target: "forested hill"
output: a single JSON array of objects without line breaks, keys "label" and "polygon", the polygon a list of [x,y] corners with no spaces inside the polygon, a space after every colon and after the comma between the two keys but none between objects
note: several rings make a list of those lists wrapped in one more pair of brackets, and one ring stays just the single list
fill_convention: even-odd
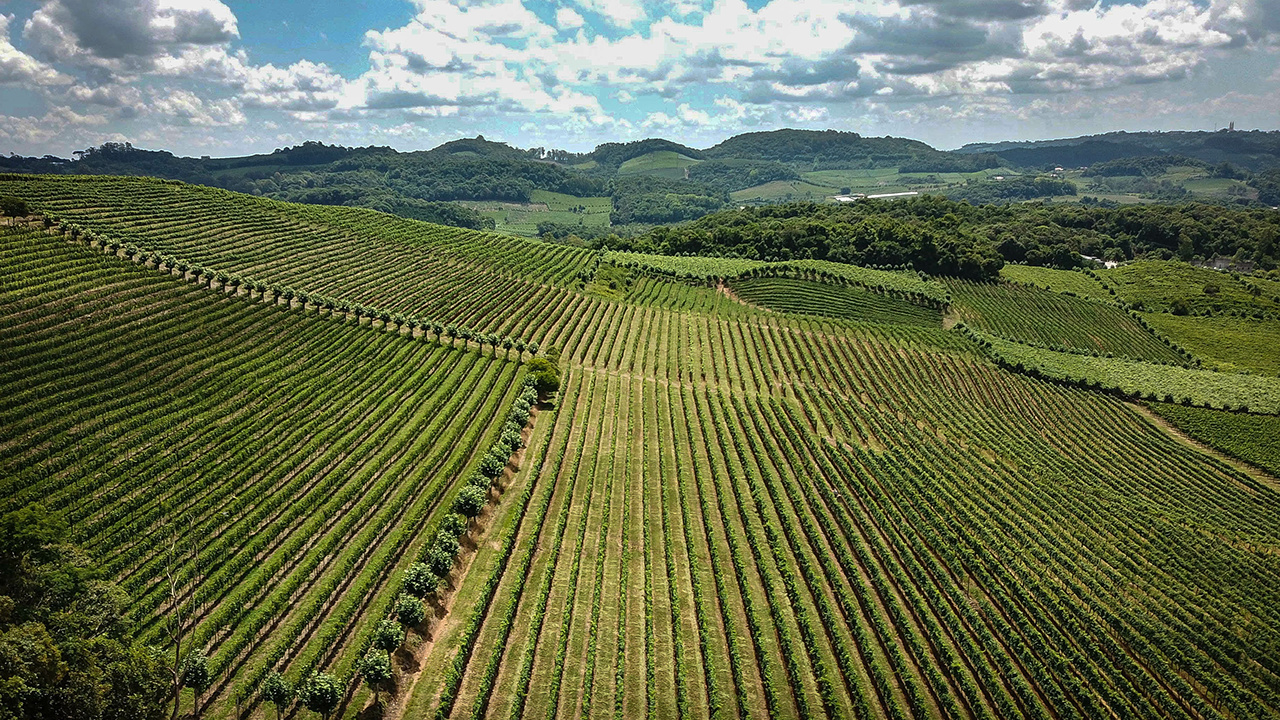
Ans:
[{"label": "forested hill", "polygon": [[[787,129],[740,134],[703,150],[661,138],[602,144],[587,154],[544,148],[521,148],[479,137],[453,140],[427,151],[402,152],[382,146],[352,148],[311,141],[270,153],[228,158],[181,157],[167,151],[137,149],[126,143],[110,143],[74,153],[75,158],[0,156],[0,172],[152,176],[306,204],[366,207],[414,219],[474,229],[495,228],[510,204],[538,207],[561,214],[544,216],[550,226],[559,223],[578,236],[643,233],[655,225],[685,222],[741,204],[827,198],[887,171],[909,187],[981,204],[1015,202],[1039,197],[1076,195],[1075,186],[1061,178],[987,179],[996,168],[1075,167],[1122,161],[1111,173],[1179,163],[1223,166],[1214,177],[1247,180],[1261,203],[1273,205],[1280,196],[1265,169],[1280,167],[1280,132],[1162,133],[1123,133],[1055,141],[966,146],[958,151],[940,151],[920,141],[894,137],[867,137],[855,132]],[[588,208],[605,204],[609,213],[596,211],[594,223],[584,223]],[[523,233],[542,232],[540,218],[527,222]],[[730,195],[755,188],[759,194]]]},{"label": "forested hill", "polygon": [[976,205],[931,196],[890,201],[872,200],[854,204],[791,203],[724,211],[678,227],[661,227],[612,248],[671,255],[706,255],[775,261],[818,259],[875,267],[909,267],[928,274],[983,279],[994,279],[1005,262],[1071,268],[1087,263],[1082,255],[1120,261],[1148,258],[1190,260],[1229,256],[1267,270],[1280,266],[1280,214],[1266,210],[1249,210],[1191,203],[1183,205],[1138,205],[1116,208],[1034,204]]},{"label": "forested hill", "polygon": [[940,151],[920,141],[893,137],[865,137],[853,132],[784,129],[774,131],[740,134],[704,151],[706,158],[724,159],[728,158],[765,160],[801,166],[808,170],[899,167],[905,172],[964,172],[997,167],[1001,161],[993,154],[971,153],[963,155]]},{"label": "forested hill", "polygon": [[1124,158],[1151,156],[1183,156],[1210,163],[1228,162],[1255,171],[1273,168],[1280,164],[1280,131],[1223,131],[1213,132],[1117,132],[1072,138],[1040,141],[968,144],[954,152],[961,154],[997,155],[1013,166],[1042,168],[1052,166],[1081,167]]}]

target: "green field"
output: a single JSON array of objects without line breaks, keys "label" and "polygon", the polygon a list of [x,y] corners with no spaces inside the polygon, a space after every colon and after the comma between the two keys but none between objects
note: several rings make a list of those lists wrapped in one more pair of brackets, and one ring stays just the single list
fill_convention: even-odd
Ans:
[{"label": "green field", "polygon": [[682,179],[686,177],[686,169],[699,161],[681,154],[674,151],[667,150],[653,152],[630,159],[622,163],[618,169],[618,175],[652,175],[672,179]]},{"label": "green field", "polygon": [[1002,278],[1021,284],[1042,287],[1055,292],[1075,294],[1080,297],[1097,299],[1110,302],[1114,300],[1100,282],[1090,275],[1077,271],[1025,265],[1006,264],[999,272]]},{"label": "green field", "polygon": [[1009,339],[1053,349],[1122,357],[1159,363],[1188,364],[1189,358],[1144,327],[1140,320],[1113,303],[1070,296],[1030,286],[1010,283],[983,283],[955,280],[950,282],[954,310],[958,318],[980,330]]},{"label": "green field", "polygon": [[1245,409],[1268,414],[1280,414],[1280,378],[1194,369],[1123,359],[1054,351],[1007,340],[975,331],[975,338],[987,344],[991,354],[1006,366],[1038,376],[1116,391],[1129,397],[1183,403],[1201,407],[1224,409]]},{"label": "green field", "polygon": [[1273,415],[1256,415],[1160,403],[1150,403],[1151,409],[1199,442],[1221,449],[1230,455],[1264,470],[1274,477],[1280,478],[1280,417]]},{"label": "green field", "polygon": [[1148,324],[1205,362],[1206,367],[1227,372],[1245,371],[1270,375],[1280,375],[1280,320],[1257,320],[1249,318],[1221,317],[1177,316],[1165,313],[1145,313],[1144,318]]},{"label": "green field", "polygon": [[1280,284],[1192,266],[1184,263],[1153,261],[1148,260],[1128,263],[1112,269],[1096,271],[1096,276],[1115,292],[1115,296],[1139,309],[1171,313],[1181,302],[1187,314],[1200,315],[1217,314],[1275,315],[1280,313]]},{"label": "green field", "polygon": [[533,190],[529,203],[516,203],[469,201],[460,203],[478,210],[483,216],[494,219],[496,231],[526,237],[538,236],[537,225],[544,222],[591,227],[609,227],[612,205],[609,197],[579,197],[542,190]]},{"label": "green field", "polygon": [[[1153,356],[1169,349],[1117,306],[1018,285],[980,287],[851,266],[608,253],[432,225],[353,208],[294,205],[177,183],[117,177],[0,178],[0,195],[22,196],[48,221],[0,231],[0,501],[5,513],[42,503],[70,520],[71,536],[129,595],[134,624],[121,632],[172,657],[195,649],[212,659],[202,718],[276,718],[259,693],[270,671],[297,685],[329,674],[342,692],[330,718],[802,718],[1171,718],[1275,718],[1280,709],[1280,494],[1273,483],[1174,436],[1120,396],[1166,396],[1272,415],[1223,414],[1186,432],[1263,467],[1280,400],[1280,380],[1044,350],[975,331],[981,321],[1017,337]],[[195,610],[186,642],[177,650],[163,633],[171,569]],[[415,587],[427,597],[428,616],[401,635],[392,608]],[[533,408],[523,379],[558,361],[562,385]],[[476,522],[454,514],[481,469]],[[360,673],[386,654],[392,678],[371,687]],[[966,328],[942,329],[943,311],[979,313]],[[290,700],[283,717],[318,716]],[[166,540],[193,551],[167,561]],[[419,588],[419,562],[437,585]]]},{"label": "green field", "polygon": [[838,189],[802,181],[778,180],[731,193],[731,199],[736,202],[777,202],[806,200],[820,202],[825,201],[838,193]]}]

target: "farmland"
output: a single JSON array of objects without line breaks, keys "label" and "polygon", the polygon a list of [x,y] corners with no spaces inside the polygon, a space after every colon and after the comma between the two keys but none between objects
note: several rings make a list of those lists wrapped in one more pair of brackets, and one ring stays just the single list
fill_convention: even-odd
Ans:
[{"label": "farmland", "polygon": [[[1247,404],[1252,412],[1169,418],[1208,446],[1226,446],[1236,420],[1272,426],[1280,401],[1276,378],[1204,370],[1102,291],[1095,299],[1060,293],[1096,280],[1013,276],[1018,283],[977,283],[813,261],[782,263],[592,251],[410,221],[360,209],[295,205],[143,178],[0,178],[0,195],[22,196],[49,221],[5,231],[0,259],[0,385],[4,390],[0,508],[13,511],[38,499],[75,520],[73,540],[100,559],[136,603],[136,637],[164,647],[164,538],[201,538],[186,566],[196,610],[190,639],[213,660],[204,717],[274,718],[259,692],[271,671],[296,684],[323,670],[344,688],[335,716],[355,718],[380,699],[395,718],[1270,718],[1280,710],[1280,496],[1273,485],[1168,432],[1120,395],[1187,397],[1198,405]],[[458,498],[505,433],[532,362],[552,347],[562,373],[559,392],[541,403],[480,523],[469,525],[423,620],[394,651],[393,680],[372,691],[356,672],[418,561],[430,561]],[[1103,279],[1125,298],[1147,292],[1138,280]],[[1225,450],[1266,468],[1259,449]],[[943,313],[960,313],[964,327],[944,330]]]}]

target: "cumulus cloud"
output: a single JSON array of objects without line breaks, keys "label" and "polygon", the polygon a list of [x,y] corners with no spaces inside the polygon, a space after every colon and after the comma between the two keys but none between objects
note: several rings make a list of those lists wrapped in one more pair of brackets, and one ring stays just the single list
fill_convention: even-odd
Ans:
[{"label": "cumulus cloud", "polygon": [[[1082,89],[1116,91],[1195,76],[1217,56],[1243,48],[1273,47],[1280,32],[1280,0],[1135,0],[1114,4],[1077,0],[781,0],[749,4],[744,0],[572,0],[553,5],[525,0],[412,0],[414,16],[398,26],[367,31],[363,43],[365,69],[345,76],[329,65],[304,58],[288,64],[254,64],[251,48],[240,47],[238,19],[222,0],[43,0],[22,27],[22,51],[9,40],[19,21],[0,14],[0,82],[38,88],[50,107],[66,107],[87,117],[142,118],[168,126],[209,127],[245,124],[245,113],[284,122],[325,123],[325,128],[400,128],[396,137],[426,137],[408,129],[446,122],[504,123],[564,133],[647,132],[714,133],[771,123],[819,124],[886,107],[933,112],[944,106],[950,117],[1008,107],[1045,111],[1039,100]],[[601,106],[601,98],[615,98],[624,117],[614,117]]]},{"label": "cumulus cloud", "polygon": [[239,36],[236,18],[230,9],[218,0],[48,0],[35,11],[24,27],[23,36],[45,58],[75,66],[96,68],[100,71],[121,74],[144,72],[152,69],[159,58],[178,55],[192,48],[224,44]]},{"label": "cumulus cloud", "polygon": [[72,78],[60,72],[51,66],[17,49],[10,39],[10,26],[14,19],[12,14],[0,14],[0,84],[18,84],[40,86],[64,84],[72,82]]},{"label": "cumulus cloud", "polygon": [[147,106],[147,113],[161,117],[162,121],[173,124],[209,127],[218,126],[239,125],[244,123],[246,119],[237,102],[231,99],[208,100],[203,98],[190,91],[178,89],[164,89],[153,93]]}]

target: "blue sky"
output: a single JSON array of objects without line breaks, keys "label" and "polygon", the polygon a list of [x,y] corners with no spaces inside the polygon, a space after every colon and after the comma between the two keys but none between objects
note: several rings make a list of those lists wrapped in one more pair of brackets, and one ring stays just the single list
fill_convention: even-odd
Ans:
[{"label": "blue sky", "polygon": [[649,3],[638,0],[424,0],[375,2],[204,0],[0,0],[0,152],[61,155],[109,140],[193,155],[233,155],[262,152],[312,139],[349,145],[378,144],[412,151],[477,133],[517,145],[587,150],[602,142],[661,136],[703,148],[736,133],[785,127],[826,128],[917,138],[945,149],[976,141],[1046,138],[1119,130],[1280,127],[1280,0],[1143,0],[1098,3],[1081,0],[679,0]]}]

